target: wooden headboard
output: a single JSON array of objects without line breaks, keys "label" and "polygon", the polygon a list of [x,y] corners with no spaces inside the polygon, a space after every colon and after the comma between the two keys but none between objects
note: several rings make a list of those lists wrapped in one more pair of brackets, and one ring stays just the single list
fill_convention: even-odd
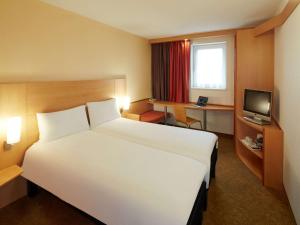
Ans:
[{"label": "wooden headboard", "polygon": [[[0,169],[1,169],[14,164],[21,164],[26,150],[30,146],[37,141],[39,136],[36,117],[36,112],[50,112],[62,110],[77,106],[82,105],[90,101],[98,101],[108,99],[117,96],[121,96],[126,94],[126,79],[107,79],[105,80],[75,81],[36,82],[24,83],[0,83]],[[4,151],[3,146],[6,137],[3,123],[5,118],[14,116],[22,116],[22,128],[21,141],[13,146],[12,150]]]}]

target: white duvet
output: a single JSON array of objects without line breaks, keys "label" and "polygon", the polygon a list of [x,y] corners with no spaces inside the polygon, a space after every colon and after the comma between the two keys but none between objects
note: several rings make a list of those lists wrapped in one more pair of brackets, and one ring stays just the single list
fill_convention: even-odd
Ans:
[{"label": "white duvet", "polygon": [[210,174],[211,154],[218,139],[215,134],[208,132],[169,126],[143,122],[122,118],[118,118],[101,124],[92,130],[99,133],[103,133],[120,138],[122,138],[136,143],[146,145],[154,148],[163,150],[185,156],[199,161],[207,165],[208,169],[205,179],[208,187],[209,185]]},{"label": "white duvet", "polygon": [[65,201],[87,213],[108,225],[186,225],[207,169],[206,165],[189,158],[144,146],[114,137],[89,131],[79,133],[46,143],[36,143],[26,153],[23,165],[24,172],[23,177],[37,184]]}]

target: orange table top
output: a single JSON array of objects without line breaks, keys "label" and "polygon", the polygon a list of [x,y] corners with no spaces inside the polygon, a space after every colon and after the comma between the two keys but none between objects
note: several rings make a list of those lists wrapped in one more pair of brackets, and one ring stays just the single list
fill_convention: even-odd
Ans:
[{"label": "orange table top", "polygon": [[168,107],[168,106],[181,105],[186,108],[188,109],[201,110],[207,110],[224,111],[234,111],[234,106],[230,105],[224,105],[208,104],[205,106],[198,106],[194,103],[179,103],[167,101],[159,101],[155,100],[153,101],[148,101],[152,104],[155,104]]}]

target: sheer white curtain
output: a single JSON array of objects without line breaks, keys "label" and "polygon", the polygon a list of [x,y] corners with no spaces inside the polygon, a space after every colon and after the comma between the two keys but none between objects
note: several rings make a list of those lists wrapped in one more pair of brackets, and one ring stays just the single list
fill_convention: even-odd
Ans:
[{"label": "sheer white curtain", "polygon": [[191,50],[192,51],[191,58],[191,84],[192,88],[209,89],[226,89],[226,42],[221,42],[217,43],[211,43],[201,44],[193,43]]}]

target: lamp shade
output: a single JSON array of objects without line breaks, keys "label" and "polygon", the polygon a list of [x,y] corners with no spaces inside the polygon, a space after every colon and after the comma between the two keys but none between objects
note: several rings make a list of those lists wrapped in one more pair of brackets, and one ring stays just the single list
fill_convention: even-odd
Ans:
[{"label": "lamp shade", "polygon": [[117,108],[119,109],[119,110],[123,108],[123,98],[119,96],[117,96],[116,98],[115,96]]},{"label": "lamp shade", "polygon": [[130,107],[130,97],[129,96],[125,96],[123,99],[123,108],[124,110],[128,110]]},{"label": "lamp shade", "polygon": [[19,142],[20,141],[21,133],[21,117],[11,117],[6,120],[6,143],[9,144],[14,144]]},{"label": "lamp shade", "polygon": [[128,96],[117,96],[116,98],[115,96],[117,106],[119,109],[128,110],[130,107],[130,97]]}]

